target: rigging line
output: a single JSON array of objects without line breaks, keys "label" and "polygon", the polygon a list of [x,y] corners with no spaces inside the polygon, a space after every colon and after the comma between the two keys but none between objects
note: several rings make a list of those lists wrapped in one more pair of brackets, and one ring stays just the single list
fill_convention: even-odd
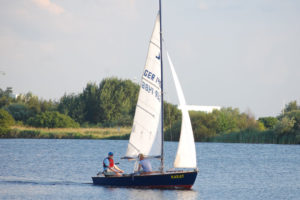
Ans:
[{"label": "rigging line", "polygon": [[161,172],[165,171],[164,170],[164,96],[163,91],[164,93],[163,87],[164,89],[163,80],[163,56],[162,39],[162,7],[161,0],[159,0],[159,17],[160,25],[159,23],[160,33],[160,53],[161,57],[160,61],[161,67]]}]

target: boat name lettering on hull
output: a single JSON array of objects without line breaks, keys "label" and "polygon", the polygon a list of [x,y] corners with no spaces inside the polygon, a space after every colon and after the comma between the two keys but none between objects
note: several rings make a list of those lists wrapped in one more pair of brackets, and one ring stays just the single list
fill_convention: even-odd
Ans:
[{"label": "boat name lettering on hull", "polygon": [[184,178],[184,174],[179,174],[181,175],[171,175],[171,179],[177,179]]}]

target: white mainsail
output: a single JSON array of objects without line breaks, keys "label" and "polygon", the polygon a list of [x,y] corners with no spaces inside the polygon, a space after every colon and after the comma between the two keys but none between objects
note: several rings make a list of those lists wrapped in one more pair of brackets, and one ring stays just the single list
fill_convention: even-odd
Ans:
[{"label": "white mainsail", "polygon": [[172,62],[168,53],[167,54],[167,55],[169,63],[173,77],[176,88],[177,94],[179,99],[179,103],[181,108],[182,114],[182,120],[180,138],[177,152],[176,157],[174,163],[174,167],[177,168],[195,168],[197,167],[196,158],[196,152],[194,138],[189,114],[186,105],[186,103],[182,89],[178,78]]},{"label": "white mainsail", "polygon": [[133,158],[137,157],[140,152],[147,156],[161,156],[161,134],[158,128],[160,122],[161,104],[161,66],[160,61],[161,57],[160,52],[160,25],[159,14],[156,19],[154,28],[150,42],[148,52],[147,58],[142,77],[138,100],[136,108],[132,130],[130,137],[126,155],[125,157]]}]

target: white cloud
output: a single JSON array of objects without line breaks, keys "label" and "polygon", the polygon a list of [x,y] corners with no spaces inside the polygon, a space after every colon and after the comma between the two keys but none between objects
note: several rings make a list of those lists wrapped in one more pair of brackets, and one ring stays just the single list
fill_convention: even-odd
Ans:
[{"label": "white cloud", "polygon": [[32,1],[40,7],[47,10],[52,13],[55,14],[62,14],[64,11],[64,9],[60,6],[54,3],[49,0],[34,0]]}]

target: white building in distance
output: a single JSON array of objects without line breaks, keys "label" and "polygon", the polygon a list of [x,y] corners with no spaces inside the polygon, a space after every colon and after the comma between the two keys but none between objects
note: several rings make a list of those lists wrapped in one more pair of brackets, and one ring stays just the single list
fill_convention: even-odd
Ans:
[{"label": "white building in distance", "polygon": [[[213,110],[220,110],[221,108],[221,106],[207,106],[191,105],[186,105],[189,112],[190,111],[200,111],[204,112],[209,113],[213,112]],[[179,109],[181,110],[180,106],[178,106],[178,110]]]}]

